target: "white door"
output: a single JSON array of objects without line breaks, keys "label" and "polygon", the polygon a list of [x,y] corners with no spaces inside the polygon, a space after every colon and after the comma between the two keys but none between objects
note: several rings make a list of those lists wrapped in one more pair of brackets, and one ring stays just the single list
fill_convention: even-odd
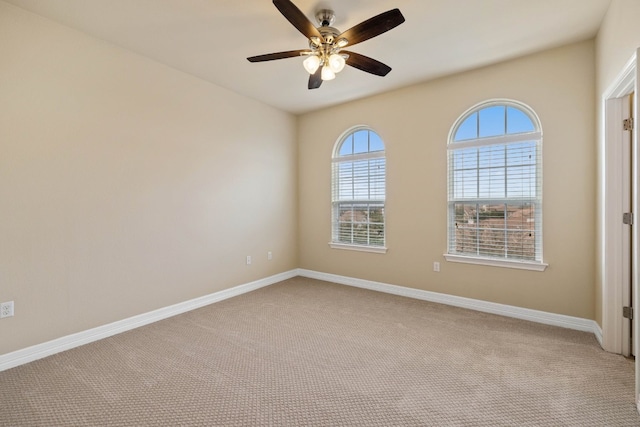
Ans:
[{"label": "white door", "polygon": [[632,283],[634,266],[633,259],[633,224],[634,216],[633,212],[635,188],[633,183],[634,159],[632,123],[634,94],[632,93],[616,100],[620,104],[620,108],[622,120],[617,124],[621,133],[619,141],[622,145],[622,162],[621,166],[622,176],[622,211],[625,215],[622,238],[622,270],[620,275],[622,283],[622,303],[625,308],[625,314],[622,327],[622,354],[627,357],[634,355],[633,344],[633,323],[631,319],[633,310],[633,287]]}]

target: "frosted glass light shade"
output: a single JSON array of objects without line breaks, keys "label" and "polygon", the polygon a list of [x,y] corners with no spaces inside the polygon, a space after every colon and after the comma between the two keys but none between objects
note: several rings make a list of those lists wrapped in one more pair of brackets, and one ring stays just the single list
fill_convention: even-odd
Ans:
[{"label": "frosted glass light shade", "polygon": [[340,55],[336,54],[332,54],[329,58],[329,65],[331,69],[334,73],[338,73],[344,69],[345,65],[345,59]]},{"label": "frosted glass light shade", "polygon": [[309,74],[313,74],[316,72],[320,65],[320,60],[318,56],[314,55],[310,55],[303,61],[303,65],[307,72],[311,73]]},{"label": "frosted glass light shade", "polygon": [[324,81],[328,80],[332,80],[335,78],[335,74],[333,70],[328,66],[323,66],[321,75],[321,79]]}]

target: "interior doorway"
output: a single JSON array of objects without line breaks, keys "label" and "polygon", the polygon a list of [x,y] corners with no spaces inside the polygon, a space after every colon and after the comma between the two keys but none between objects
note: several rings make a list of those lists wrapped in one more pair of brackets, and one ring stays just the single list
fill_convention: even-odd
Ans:
[{"label": "interior doorway", "polygon": [[[638,302],[638,268],[640,264],[639,247],[640,212],[639,205],[640,161],[637,136],[638,88],[640,68],[638,61],[640,54],[639,49],[629,61],[602,98],[603,119],[599,150],[600,185],[599,216],[600,247],[601,261],[599,275],[602,293],[602,334],[599,338],[604,350],[627,355],[637,354],[636,348],[638,344],[640,309]],[[640,358],[636,357],[635,364],[636,401],[640,409]],[[633,320],[625,317],[625,307],[637,308]],[[625,131],[625,120],[634,119],[626,122],[629,127],[634,121],[636,125]],[[636,225],[626,224],[632,220]]]}]

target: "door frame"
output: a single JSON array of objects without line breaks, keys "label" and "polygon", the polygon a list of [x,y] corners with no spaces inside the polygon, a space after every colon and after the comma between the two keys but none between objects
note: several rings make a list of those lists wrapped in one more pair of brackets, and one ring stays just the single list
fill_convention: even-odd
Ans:
[{"label": "door frame", "polygon": [[[637,272],[640,261],[638,250],[638,226],[632,228],[630,249],[633,256],[625,252],[624,237],[628,232],[622,222],[625,182],[623,165],[632,158],[625,159],[622,141],[622,105],[619,99],[634,92],[634,107],[633,117],[635,124],[632,134],[631,151],[633,157],[633,167],[626,188],[629,183],[636,193],[639,185],[638,166],[640,162],[637,137],[638,119],[638,85],[640,68],[638,64],[640,48],[632,56],[616,79],[602,97],[601,106],[602,110],[600,143],[598,152],[600,176],[599,183],[601,197],[599,201],[600,219],[598,226],[600,233],[600,282],[602,286],[602,347],[609,352],[623,353],[624,332],[629,333],[630,322],[625,323],[622,314],[622,306],[629,303],[629,289],[623,286],[624,272],[629,270],[629,262],[633,272]],[[638,274],[633,274],[631,280],[627,280],[633,290],[634,299],[633,306],[640,312],[638,301]],[[635,399],[640,409],[640,402],[638,393],[640,386],[640,357],[636,357],[635,375],[636,385]],[[636,223],[640,225],[640,212],[637,193],[632,198],[631,208],[635,216]],[[637,349],[639,312],[633,320],[633,345]]]}]

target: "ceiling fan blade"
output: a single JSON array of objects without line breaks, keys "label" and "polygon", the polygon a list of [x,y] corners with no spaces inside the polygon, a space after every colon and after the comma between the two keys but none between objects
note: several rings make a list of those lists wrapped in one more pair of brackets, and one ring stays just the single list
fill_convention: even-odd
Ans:
[{"label": "ceiling fan blade", "polygon": [[348,41],[348,45],[351,46],[369,39],[388,31],[405,22],[405,19],[400,10],[396,8],[380,14],[361,23],[340,34],[336,39],[344,38]]},{"label": "ceiling fan blade", "polygon": [[363,71],[376,75],[381,76],[385,76],[391,71],[391,67],[387,65],[369,57],[353,52],[343,50],[340,52],[350,55],[346,60],[346,64]]},{"label": "ceiling fan blade", "polygon": [[273,0],[274,5],[289,22],[304,35],[308,38],[317,37],[321,40],[324,40],[321,34],[309,19],[289,0]]},{"label": "ceiling fan blade", "polygon": [[247,58],[248,62],[261,62],[282,59],[293,57],[298,57],[305,53],[309,53],[309,50],[294,50],[292,51],[286,51],[267,54],[255,56]]},{"label": "ceiling fan blade", "polygon": [[317,71],[314,74],[310,75],[308,85],[308,89],[316,89],[320,87],[323,81],[321,77],[322,67],[319,67]]}]

